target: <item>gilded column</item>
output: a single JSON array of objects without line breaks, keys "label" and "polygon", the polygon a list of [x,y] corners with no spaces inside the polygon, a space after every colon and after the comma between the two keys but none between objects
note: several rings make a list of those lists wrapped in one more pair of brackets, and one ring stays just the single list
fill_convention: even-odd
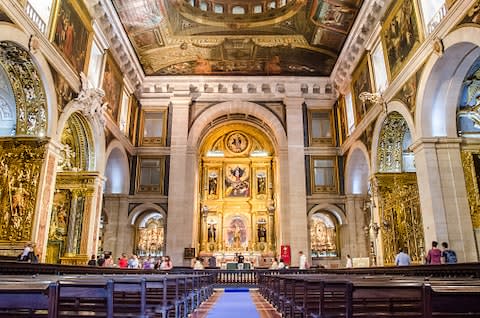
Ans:
[{"label": "gilded column", "polygon": [[77,225],[77,221],[79,218],[77,214],[79,210],[78,211],[78,206],[80,198],[81,190],[75,189],[72,192],[72,196],[70,204],[71,208],[68,223],[68,227],[67,242],[65,252],[65,256],[69,257],[76,255],[76,247],[77,247],[76,243],[78,240],[78,234],[76,233]]}]

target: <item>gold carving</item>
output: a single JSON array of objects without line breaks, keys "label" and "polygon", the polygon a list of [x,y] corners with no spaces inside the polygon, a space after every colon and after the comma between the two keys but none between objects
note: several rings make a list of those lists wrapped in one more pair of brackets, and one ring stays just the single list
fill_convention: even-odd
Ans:
[{"label": "gold carving", "polygon": [[226,145],[229,150],[234,153],[240,153],[244,152],[247,148],[249,144],[249,141],[247,137],[243,134],[238,132],[234,132],[227,137],[226,141]]},{"label": "gold carving", "polygon": [[467,197],[469,204],[473,227],[476,229],[480,228],[480,206],[479,185],[478,180],[480,180],[480,175],[478,175],[475,169],[474,156],[478,158],[480,154],[478,153],[467,151],[462,151],[461,155],[463,168],[465,177],[465,183],[467,191]]},{"label": "gold carving", "polygon": [[400,247],[407,250],[411,258],[413,263],[422,263],[424,258],[424,236],[417,182],[415,173],[407,173],[395,174],[392,173],[388,174],[376,174],[375,177],[378,185],[378,189],[380,216],[380,228],[382,236],[384,265],[393,265],[397,253]]},{"label": "gold carving", "polygon": [[10,138],[0,138],[0,216],[1,220],[0,231],[0,240],[17,241],[26,241],[31,240],[34,214],[36,203],[36,195],[40,172],[42,164],[46,151],[45,145],[48,141],[47,139],[27,138],[18,139]]},{"label": "gold carving", "polygon": [[381,131],[380,140],[378,146],[377,158],[378,166],[380,172],[402,172],[402,144],[405,134],[408,130],[408,126],[404,118],[398,113],[395,112],[390,114],[385,120],[384,124]]}]

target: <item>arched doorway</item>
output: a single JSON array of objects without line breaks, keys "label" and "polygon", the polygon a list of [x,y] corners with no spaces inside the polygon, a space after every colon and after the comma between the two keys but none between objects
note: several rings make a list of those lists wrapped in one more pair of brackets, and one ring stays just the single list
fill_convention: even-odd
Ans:
[{"label": "arched doorway", "polygon": [[[381,260],[375,260],[386,265],[394,265],[395,257],[401,247],[409,253],[413,263],[422,263],[425,255],[424,237],[422,215],[420,207],[420,201],[413,157],[410,147],[412,143],[411,133],[406,120],[400,113],[393,111],[384,120],[379,136],[376,156],[377,172],[371,182],[371,194],[374,198],[373,202],[378,214],[378,223],[373,224],[372,229],[374,236],[374,252],[380,254]],[[379,236],[381,241],[376,242]]]},{"label": "arched doorway", "polygon": [[276,230],[275,210],[273,200],[275,196],[274,179],[275,173],[274,148],[270,139],[264,131],[250,124],[242,123],[232,123],[215,128],[206,135],[200,149],[200,207],[198,247],[201,256],[216,256],[219,263],[233,261],[237,252],[246,255],[246,260],[258,265],[269,260],[275,254],[276,246]]}]

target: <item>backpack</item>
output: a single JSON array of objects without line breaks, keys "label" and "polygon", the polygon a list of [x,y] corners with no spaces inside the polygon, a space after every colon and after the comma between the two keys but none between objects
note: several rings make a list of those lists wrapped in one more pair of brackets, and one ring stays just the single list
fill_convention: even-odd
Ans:
[{"label": "backpack", "polygon": [[445,250],[444,253],[445,259],[445,263],[449,264],[456,263],[457,263],[457,259],[456,254],[453,250]]}]

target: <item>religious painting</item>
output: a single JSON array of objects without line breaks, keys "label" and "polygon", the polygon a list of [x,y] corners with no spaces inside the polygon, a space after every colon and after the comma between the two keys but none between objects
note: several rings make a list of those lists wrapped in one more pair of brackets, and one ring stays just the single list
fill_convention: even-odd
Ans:
[{"label": "religious painting", "polygon": [[333,3],[329,1],[320,0],[316,2],[318,6],[312,6],[312,10],[310,13],[310,18],[313,23],[319,26],[323,26],[343,33],[347,33],[353,22],[357,12],[357,8],[353,8],[350,4],[343,4],[340,2]]},{"label": "religious painting", "polygon": [[248,147],[250,142],[247,136],[240,132],[234,132],[232,133],[226,137],[225,141],[226,143],[226,147],[229,151],[233,153],[238,154],[242,153],[247,150]]},{"label": "religious painting", "polygon": [[413,75],[408,80],[400,90],[395,96],[394,98],[400,100],[409,107],[410,113],[415,114],[416,105],[415,101],[419,82],[423,67]]},{"label": "religious painting", "polygon": [[75,92],[74,91],[64,77],[59,73],[52,67],[50,66],[51,73],[53,78],[57,100],[57,111],[62,112],[65,107],[74,97]]},{"label": "religious painting", "polygon": [[210,199],[218,197],[218,181],[219,175],[217,170],[210,170],[208,173],[208,198],[210,198]]},{"label": "religious painting", "polygon": [[227,246],[233,249],[240,249],[244,247],[248,244],[247,239],[247,228],[243,219],[239,216],[234,216],[227,225],[226,232]]},{"label": "religious painting", "polygon": [[266,186],[267,180],[265,171],[257,171],[256,176],[257,189],[257,193],[258,195],[262,195],[266,194]]},{"label": "religious painting", "polygon": [[107,111],[114,121],[117,122],[118,118],[120,104],[122,96],[123,82],[122,75],[118,66],[114,60],[111,54],[108,55],[105,66],[103,77],[103,81],[102,88],[105,92],[104,101],[107,105]]},{"label": "religious painting", "polygon": [[136,130],[137,126],[138,116],[140,105],[138,99],[134,96],[136,95],[132,95],[132,98],[130,99],[131,107],[130,106],[129,123],[128,136],[132,144],[135,145],[136,139]]},{"label": "religious painting", "polygon": [[373,89],[370,69],[368,61],[368,55],[366,54],[360,62],[352,76],[352,92],[354,104],[355,109],[358,123],[374,105],[370,102],[363,103],[359,97],[362,92],[367,92],[372,93]]},{"label": "religious painting", "polygon": [[51,40],[65,58],[77,72],[86,72],[87,68],[86,61],[88,61],[88,52],[90,52],[90,47],[92,36],[91,20],[86,9],[82,7],[80,1],[62,0],[58,2],[51,34]]},{"label": "religious painting", "polygon": [[311,254],[313,258],[320,257],[338,257],[337,244],[337,238],[336,223],[334,219],[330,214],[326,213],[316,213],[312,215],[309,221],[310,234],[311,250]]},{"label": "religious painting", "polygon": [[415,1],[405,0],[396,2],[393,9],[385,21],[382,28],[382,41],[387,63],[387,71],[391,80],[397,75],[404,65],[410,58],[421,43],[422,37],[419,27],[419,20],[418,11]]},{"label": "religious painting", "polygon": [[250,177],[249,169],[248,165],[240,164],[232,164],[226,166],[225,173],[225,197],[229,197],[233,198],[238,197],[249,197],[250,193],[250,183],[249,185]]},{"label": "religious painting", "polygon": [[462,89],[457,111],[457,128],[458,134],[465,137],[478,135],[480,128],[480,120],[478,114],[478,110],[480,106],[480,58],[478,58],[470,68],[462,83]]}]

